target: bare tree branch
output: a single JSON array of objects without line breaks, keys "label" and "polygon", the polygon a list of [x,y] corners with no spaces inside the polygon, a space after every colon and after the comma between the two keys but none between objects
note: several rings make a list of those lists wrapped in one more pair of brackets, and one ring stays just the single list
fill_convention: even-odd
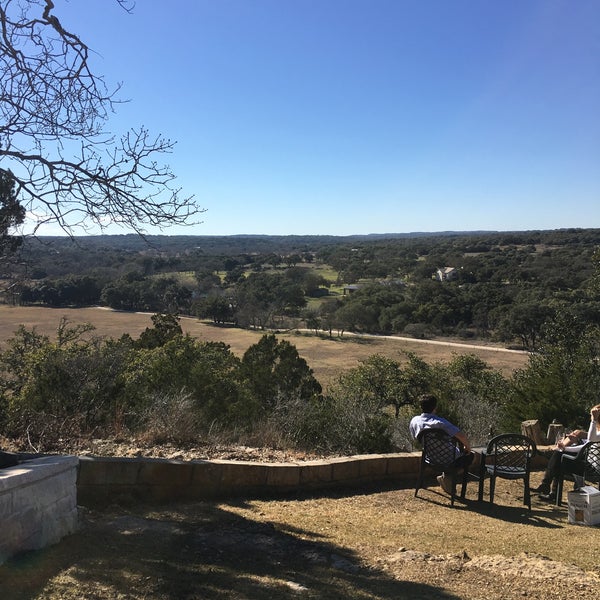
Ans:
[{"label": "bare tree branch", "polygon": [[[172,151],[174,143],[160,135],[152,136],[145,128],[133,129],[117,139],[106,130],[106,123],[120,101],[116,97],[120,87],[109,90],[103,78],[93,73],[88,62],[89,49],[79,37],[65,28],[53,12],[55,6],[53,0],[0,0],[0,167],[13,173],[20,201],[29,211],[39,214],[38,226],[45,222],[54,222],[70,235],[75,228],[103,228],[115,223],[142,234],[147,226],[189,225],[203,211],[191,197],[181,196],[181,190],[173,186],[175,177],[168,165],[163,164],[164,156]],[[135,6],[130,0],[115,0],[129,13]]]}]

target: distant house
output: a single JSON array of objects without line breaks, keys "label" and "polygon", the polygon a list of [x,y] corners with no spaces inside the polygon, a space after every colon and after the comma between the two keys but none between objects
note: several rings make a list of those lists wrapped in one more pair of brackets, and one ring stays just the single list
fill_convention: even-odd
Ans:
[{"label": "distant house", "polygon": [[345,285],[343,288],[343,295],[346,295],[346,293],[351,294],[362,287],[361,285],[355,284],[351,284],[349,285]]},{"label": "distant house", "polygon": [[442,282],[446,281],[450,281],[454,280],[458,276],[458,272],[456,268],[447,266],[437,269],[434,278]]}]

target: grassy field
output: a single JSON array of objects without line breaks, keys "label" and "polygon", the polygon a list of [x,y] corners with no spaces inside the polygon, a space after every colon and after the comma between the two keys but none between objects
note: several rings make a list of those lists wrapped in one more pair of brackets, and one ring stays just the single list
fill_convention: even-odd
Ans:
[{"label": "grassy field", "polygon": [[450,508],[448,497],[436,486],[420,491],[417,499],[411,486],[270,499],[247,499],[154,506],[111,507],[103,513],[82,509],[82,529],[53,547],[16,557],[0,567],[0,597],[4,600],[168,600],[191,599],[238,600],[306,599],[411,600],[420,598],[442,600],[545,600],[556,597],[590,600],[598,598],[599,569],[598,528],[568,525],[566,508],[534,500],[531,512],[522,505],[522,482],[499,480],[494,505],[476,500],[477,484],[470,483],[466,500]]},{"label": "grassy field", "polygon": [[[372,354],[379,353],[402,362],[405,358],[404,352],[412,352],[429,362],[450,360],[454,354],[474,354],[508,376],[516,369],[525,366],[528,359],[526,354],[503,351],[492,346],[464,347],[432,344],[417,340],[399,340],[372,338],[357,338],[346,335],[329,339],[296,332],[277,334],[280,338],[292,342],[313,370],[318,380],[325,385],[344,369],[352,368]],[[100,308],[60,309],[37,307],[12,307],[0,304],[0,348],[9,339],[20,324],[51,336],[55,333],[60,319],[64,316],[73,324],[90,322],[96,327],[95,335],[117,338],[126,332],[136,338],[146,327],[152,326],[150,314],[120,312]],[[228,327],[220,327],[191,318],[181,318],[181,324],[184,331],[201,340],[226,342],[237,356],[241,356],[249,346],[257,342],[264,333]]]}]

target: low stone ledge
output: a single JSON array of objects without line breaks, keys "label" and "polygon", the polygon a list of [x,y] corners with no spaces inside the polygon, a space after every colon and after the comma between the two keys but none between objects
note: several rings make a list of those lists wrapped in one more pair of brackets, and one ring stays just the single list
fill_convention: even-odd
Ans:
[{"label": "low stone ledge", "polygon": [[159,485],[169,487],[189,486],[192,482],[193,468],[193,464],[188,462],[159,459],[151,462],[141,461],[140,468],[138,474],[138,483],[150,485]]},{"label": "low stone ledge", "polygon": [[387,472],[387,458],[383,455],[365,455],[356,457],[359,463],[359,476],[362,480],[364,478],[377,480],[386,478]]},{"label": "low stone ledge", "polygon": [[[165,502],[175,500],[215,499],[230,497],[255,497],[324,489],[357,487],[372,483],[397,482],[406,485],[416,480],[420,463],[420,452],[364,455],[286,463],[266,463],[225,460],[197,460],[189,461],[143,458],[81,457],[77,485],[79,504],[86,505],[131,502]],[[552,448],[542,448],[535,459],[533,468],[544,468],[547,462],[547,452]]]},{"label": "low stone ledge", "polygon": [[267,487],[282,491],[299,489],[301,468],[299,464],[289,463],[274,463],[268,465],[267,472]]},{"label": "low stone ledge", "polygon": [[221,485],[221,481],[223,477],[223,470],[217,461],[201,460],[203,461],[193,461],[193,474],[191,487],[204,493],[208,497],[212,497],[216,495]]},{"label": "low stone ledge", "polygon": [[300,465],[300,486],[310,489],[314,487],[329,485],[333,482],[333,469],[331,461],[327,460],[319,460],[317,461],[312,461],[308,464],[302,463]]},{"label": "low stone ledge", "polygon": [[389,479],[405,480],[410,479],[416,480],[420,466],[421,454],[420,452],[386,455],[386,477]]},{"label": "low stone ledge", "polygon": [[143,459],[135,458],[124,458],[104,457],[100,459],[89,456],[83,456],[79,460],[78,485],[91,486],[118,485],[136,485]]},{"label": "low stone ledge", "polygon": [[348,457],[346,458],[336,458],[331,460],[332,466],[332,481],[338,482],[344,484],[346,484],[351,481],[358,481],[360,478],[360,459],[353,457]]},{"label": "low stone ledge", "polygon": [[346,488],[371,483],[417,478],[419,452],[384,455],[364,455],[300,462],[278,463],[265,463],[224,460],[206,460],[188,461],[143,458],[81,457],[78,482],[78,502],[83,505],[105,504],[113,502],[133,502],[137,501],[158,502],[181,499],[212,499],[236,496],[259,496],[342,487]]}]

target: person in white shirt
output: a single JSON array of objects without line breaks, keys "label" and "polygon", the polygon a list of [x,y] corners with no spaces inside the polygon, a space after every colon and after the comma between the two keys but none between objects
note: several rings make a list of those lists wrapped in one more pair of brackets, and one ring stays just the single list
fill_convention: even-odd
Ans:
[{"label": "person in white shirt", "polygon": [[591,408],[590,413],[590,424],[587,432],[583,430],[576,430],[565,436],[565,438],[557,443],[551,455],[541,484],[533,491],[540,492],[540,499],[552,502],[556,500],[556,493],[562,455],[565,451],[575,455],[588,441],[600,441],[600,403]]}]

